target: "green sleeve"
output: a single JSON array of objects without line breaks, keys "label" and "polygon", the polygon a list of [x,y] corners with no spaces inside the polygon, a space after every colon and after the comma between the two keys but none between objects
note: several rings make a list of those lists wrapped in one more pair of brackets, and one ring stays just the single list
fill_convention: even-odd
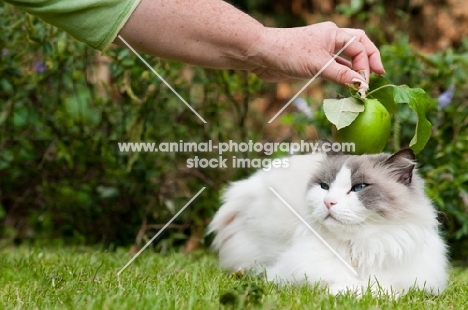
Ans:
[{"label": "green sleeve", "polygon": [[141,0],[3,0],[33,15],[37,16],[46,22],[66,31],[78,40],[86,43],[92,47],[105,52],[123,27]]}]

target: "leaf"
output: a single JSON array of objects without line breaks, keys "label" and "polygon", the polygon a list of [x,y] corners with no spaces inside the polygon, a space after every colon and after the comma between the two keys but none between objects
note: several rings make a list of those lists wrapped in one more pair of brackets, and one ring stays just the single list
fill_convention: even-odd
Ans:
[{"label": "leaf", "polygon": [[115,187],[99,185],[100,186],[97,186],[96,190],[99,194],[101,198],[109,198],[118,197],[120,194],[119,189]]},{"label": "leaf", "polygon": [[[388,86],[389,87],[381,87],[387,85],[390,85],[389,81],[383,77],[379,76],[375,76],[373,75],[370,81],[369,88],[370,91],[376,90],[368,97],[376,99],[386,108],[388,112],[392,115],[396,113],[398,105],[394,100],[394,87]],[[383,88],[378,89],[379,87]]]},{"label": "leaf", "polygon": [[394,88],[394,99],[395,103],[409,103],[410,98],[409,97],[409,92],[410,88],[407,87],[409,86],[403,85]]},{"label": "leaf", "polygon": [[426,117],[426,113],[428,109],[432,103],[433,99],[430,98],[423,89],[419,88],[407,88],[408,99],[408,104],[412,110],[416,112],[417,116],[416,130],[414,135],[411,141],[409,146],[416,154],[423,150],[425,146],[430,138],[431,134],[431,127],[432,125]]},{"label": "leaf", "polygon": [[294,124],[294,117],[290,114],[285,114],[280,120],[282,125],[288,125],[290,126]]},{"label": "leaf", "polygon": [[356,119],[359,113],[364,111],[364,104],[360,100],[353,97],[347,97],[349,98],[337,99],[325,99],[323,103],[324,112],[328,120],[332,123],[339,129],[340,129],[349,125]]}]

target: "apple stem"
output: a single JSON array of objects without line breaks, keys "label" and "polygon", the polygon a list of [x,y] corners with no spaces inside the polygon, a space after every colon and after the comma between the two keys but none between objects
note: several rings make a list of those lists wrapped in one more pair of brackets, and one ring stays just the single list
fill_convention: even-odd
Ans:
[{"label": "apple stem", "polygon": [[385,84],[387,85],[383,85],[367,93],[367,97],[368,96],[377,91],[386,87],[399,87],[399,86],[392,84]]}]

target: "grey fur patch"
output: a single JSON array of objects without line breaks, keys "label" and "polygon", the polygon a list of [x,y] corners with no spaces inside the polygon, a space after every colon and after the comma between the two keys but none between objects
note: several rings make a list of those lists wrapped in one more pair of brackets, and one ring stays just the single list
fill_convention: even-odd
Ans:
[{"label": "grey fur patch", "polygon": [[320,168],[314,175],[310,181],[308,187],[309,188],[312,186],[323,182],[329,185],[336,179],[336,176],[341,169],[343,165],[348,158],[352,157],[352,155],[332,155],[326,157],[322,164]]}]

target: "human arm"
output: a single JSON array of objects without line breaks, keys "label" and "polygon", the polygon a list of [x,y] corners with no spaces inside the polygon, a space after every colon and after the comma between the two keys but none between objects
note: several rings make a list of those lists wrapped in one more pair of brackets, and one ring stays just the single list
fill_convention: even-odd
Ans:
[{"label": "human arm", "polygon": [[177,60],[206,67],[222,69],[244,69],[255,73],[267,81],[278,81],[288,78],[310,79],[325,66],[336,52],[356,35],[356,39],[341,53],[352,61],[338,57],[320,74],[325,78],[335,83],[343,85],[362,78],[356,71],[364,71],[367,80],[371,71],[380,74],[384,73],[378,50],[361,29],[342,29],[329,22],[316,24],[299,28],[267,28],[251,17],[221,0],[67,0],[4,0],[68,32],[76,38],[99,50],[105,51],[113,40],[120,45],[124,44],[115,37],[119,34],[137,50],[160,57]]},{"label": "human arm", "polygon": [[[384,73],[378,50],[361,29],[342,29],[329,22],[297,28],[267,28],[253,18],[221,0],[176,0],[172,1],[156,0],[142,0],[119,34],[133,47],[141,52],[164,58],[172,59],[206,67],[221,69],[239,69],[251,71],[267,81],[278,81],[288,78],[312,78],[333,56],[340,49],[355,36],[357,36],[341,54],[351,61],[339,57],[328,66],[321,74],[324,78],[341,85],[351,82],[353,78],[363,80],[358,72],[364,70],[367,82],[371,71],[380,74]],[[115,43],[123,45],[118,38]]]}]

